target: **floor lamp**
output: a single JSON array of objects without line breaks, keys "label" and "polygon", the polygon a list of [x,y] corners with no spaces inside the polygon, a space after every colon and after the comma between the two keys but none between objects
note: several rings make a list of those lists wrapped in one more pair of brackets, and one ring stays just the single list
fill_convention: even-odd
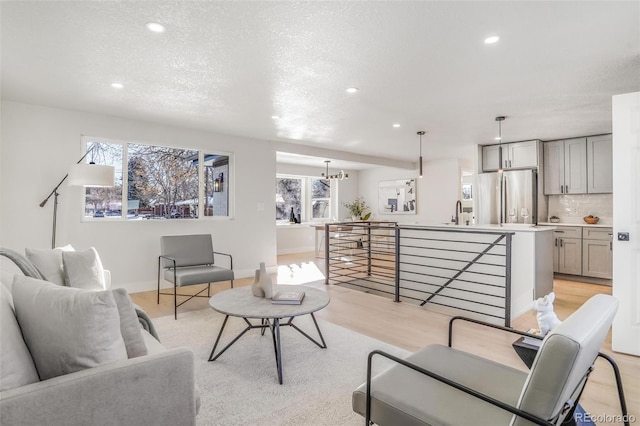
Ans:
[{"label": "floor lamp", "polygon": [[114,178],[115,168],[111,166],[100,165],[96,165],[93,161],[89,164],[81,163],[94,148],[97,145],[93,145],[80,159],[76,164],[71,166],[70,170],[54,188],[46,198],[40,203],[40,207],[44,207],[52,196],[54,196],[53,218],[52,239],[52,248],[55,248],[57,211],[58,199],[59,194],[58,191],[59,187],[68,179],[68,186],[110,187],[114,186]]}]

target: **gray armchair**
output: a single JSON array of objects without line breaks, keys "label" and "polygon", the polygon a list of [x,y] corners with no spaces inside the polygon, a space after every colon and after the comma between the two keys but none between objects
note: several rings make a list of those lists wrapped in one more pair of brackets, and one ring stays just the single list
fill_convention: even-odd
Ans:
[{"label": "gray armchair", "polygon": [[[195,297],[210,297],[210,283],[229,281],[232,289],[234,277],[232,255],[213,251],[212,237],[208,234],[196,234],[192,235],[161,236],[161,254],[158,259],[158,286],[157,303],[159,304],[161,294],[174,296],[174,316],[177,320],[177,308],[188,301]],[[177,294],[178,287],[200,284],[208,283],[207,287],[194,294]],[[173,293],[161,293],[160,288],[161,275],[164,280],[173,283]],[[223,267],[215,264],[215,255],[228,257],[228,267]],[[188,297],[178,304],[177,296]],[[206,290],[206,296],[201,294]]]},{"label": "gray armchair", "polygon": [[[515,425],[528,424],[558,425],[573,412],[618,308],[618,300],[609,295],[596,295],[545,337],[529,373],[524,372],[451,347],[451,322],[449,346],[430,345],[402,360],[379,351],[372,352],[369,356],[367,382],[354,391],[352,398],[353,410],[365,417],[367,426],[371,422],[381,425],[466,425],[470,424]],[[371,378],[371,362],[376,355],[394,360],[398,364],[375,377]],[[518,334],[527,334],[495,325],[472,321]]]}]

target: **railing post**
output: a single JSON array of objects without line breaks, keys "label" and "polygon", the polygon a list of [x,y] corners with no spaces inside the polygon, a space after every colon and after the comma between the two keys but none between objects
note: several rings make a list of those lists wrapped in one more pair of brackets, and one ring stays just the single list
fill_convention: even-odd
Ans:
[{"label": "railing post", "polygon": [[506,234],[505,257],[505,327],[510,327],[511,313],[511,252],[512,234]]},{"label": "railing post", "polygon": [[371,259],[371,225],[369,221],[367,224],[367,242],[368,246],[367,255],[368,253],[367,260],[367,276],[371,276],[371,268],[372,264]]},{"label": "railing post", "polygon": [[329,264],[330,260],[329,253],[330,255],[329,245],[330,227],[328,223],[325,223],[324,236],[325,245],[324,249],[325,253],[325,285],[329,285],[329,272],[330,268]]},{"label": "railing post", "polygon": [[400,302],[400,229],[396,223],[395,228],[395,239],[394,243],[395,247],[395,287],[394,302]]}]

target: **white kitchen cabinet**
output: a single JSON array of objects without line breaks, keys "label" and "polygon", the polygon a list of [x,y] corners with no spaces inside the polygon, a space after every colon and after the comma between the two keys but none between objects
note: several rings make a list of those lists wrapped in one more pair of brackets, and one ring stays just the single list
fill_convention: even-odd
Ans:
[{"label": "white kitchen cabinet", "polygon": [[532,141],[528,141],[505,144],[503,148],[506,144],[508,153],[507,158],[508,164],[507,168],[511,169],[532,168],[536,168],[538,165],[538,142],[534,140]]},{"label": "white kitchen cabinet", "polygon": [[500,153],[499,155],[500,145],[487,145],[482,147],[482,168],[484,172],[497,171],[500,167]]},{"label": "white kitchen cabinet", "polygon": [[585,227],[583,230],[583,239],[582,244],[583,256],[583,266],[582,275],[592,277],[612,279],[612,240],[613,232],[612,228],[589,228]]},{"label": "white kitchen cabinet", "polygon": [[612,177],[613,173],[612,168],[612,135],[602,135],[602,136],[587,137],[587,172],[588,180],[587,193],[612,193],[613,187]]},{"label": "white kitchen cabinet", "polygon": [[[482,147],[482,163],[484,172],[496,171],[501,168],[504,170],[515,169],[525,169],[538,167],[538,140],[527,141],[511,143],[507,143],[499,145],[487,145]],[[500,149],[502,149],[502,168],[500,163]]]},{"label": "white kitchen cabinet", "polygon": [[554,272],[576,275],[582,275],[582,229],[579,227],[558,227],[553,231],[554,247]]},{"label": "white kitchen cabinet", "polygon": [[543,147],[544,165],[544,195],[565,194],[587,193],[587,142],[586,138],[575,138],[550,142],[546,142]]}]

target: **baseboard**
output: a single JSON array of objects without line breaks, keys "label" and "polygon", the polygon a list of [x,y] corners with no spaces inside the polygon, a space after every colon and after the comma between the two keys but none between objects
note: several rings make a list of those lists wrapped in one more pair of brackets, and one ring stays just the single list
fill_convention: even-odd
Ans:
[{"label": "baseboard", "polygon": [[300,247],[288,249],[278,249],[277,251],[277,255],[285,255],[290,254],[305,253],[314,252],[316,247],[312,246],[308,246],[306,247]]},{"label": "baseboard", "polygon": [[558,279],[562,280],[573,281],[591,284],[601,285],[612,286],[612,280],[608,279],[599,278],[583,276],[579,275],[572,275],[566,274],[554,273],[554,279]]}]

